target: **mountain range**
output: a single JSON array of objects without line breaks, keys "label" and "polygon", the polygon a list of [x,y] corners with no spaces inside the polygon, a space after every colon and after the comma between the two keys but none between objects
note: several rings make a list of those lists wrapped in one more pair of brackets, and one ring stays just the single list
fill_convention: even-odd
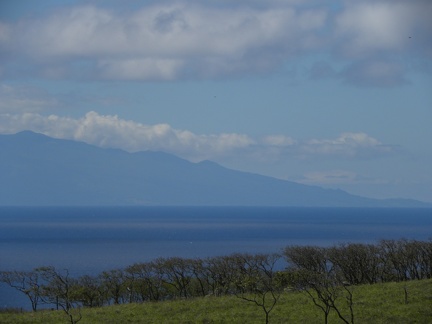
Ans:
[{"label": "mountain range", "polygon": [[417,201],[405,199],[394,199],[378,200],[352,195],[344,191],[311,186],[251,173],[232,170],[210,161],[193,163],[170,154],[150,151],[131,153],[122,150],[101,148],[81,142],[53,138],[29,131],[25,131],[15,134],[0,136],[0,205],[36,206],[41,205],[160,205],[179,206],[184,205],[277,206],[338,207],[421,207],[427,205]]}]

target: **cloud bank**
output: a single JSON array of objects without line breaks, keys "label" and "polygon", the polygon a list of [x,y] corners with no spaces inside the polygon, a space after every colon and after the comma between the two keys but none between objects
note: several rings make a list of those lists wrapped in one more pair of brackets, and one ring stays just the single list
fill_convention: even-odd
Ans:
[{"label": "cloud bank", "polygon": [[[297,58],[325,54],[330,57],[327,65],[337,61],[335,76],[354,84],[378,86],[393,86],[407,82],[405,75],[411,68],[414,60],[430,60],[432,56],[432,19],[432,5],[430,1],[369,0],[341,1],[247,1],[200,2],[196,1],[161,1],[138,7],[131,11],[99,5],[76,5],[56,10],[40,18],[27,18],[14,22],[0,22],[0,51],[4,65],[1,74],[12,76],[16,74],[35,75],[46,78],[103,80],[164,81],[183,79],[216,78],[268,73]],[[17,72],[16,65],[22,65]]]},{"label": "cloud bank", "polygon": [[0,133],[14,133],[24,130],[30,130],[48,135],[57,138],[77,140],[105,148],[118,148],[131,152],[150,150],[168,152],[193,161],[208,159],[218,161],[230,156],[240,155],[245,156],[249,155],[263,159],[278,159],[287,155],[298,159],[317,158],[342,158],[346,159],[363,158],[374,158],[391,154],[394,150],[393,146],[383,144],[376,139],[364,133],[344,133],[333,139],[317,139],[299,140],[283,135],[269,135],[262,138],[256,139],[244,134],[231,133],[213,134],[196,134],[190,131],[176,129],[167,124],[146,125],[129,120],[122,119],[115,115],[101,115],[92,111],[81,118],[62,117],[55,115],[44,116],[37,113],[9,114],[5,113],[0,115]]},{"label": "cloud bank", "polygon": [[358,174],[356,172],[344,170],[329,170],[327,171],[318,171],[308,172],[302,177],[295,180],[297,181],[306,184],[312,185],[316,184],[327,185],[335,185],[358,184],[386,184],[390,182],[387,180],[377,178],[365,177]]}]

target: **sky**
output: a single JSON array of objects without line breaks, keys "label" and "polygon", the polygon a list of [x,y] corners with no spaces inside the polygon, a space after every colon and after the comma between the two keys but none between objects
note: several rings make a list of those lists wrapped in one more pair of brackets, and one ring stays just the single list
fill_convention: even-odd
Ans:
[{"label": "sky", "polygon": [[132,152],[148,150],[168,152],[193,162],[210,160],[230,168],[326,188],[337,188],[359,195],[376,198],[408,198],[432,202],[432,18],[432,2],[428,0],[212,0],[206,1],[70,0],[0,0],[0,135],[30,130],[58,138],[78,140],[102,147],[119,148]]}]

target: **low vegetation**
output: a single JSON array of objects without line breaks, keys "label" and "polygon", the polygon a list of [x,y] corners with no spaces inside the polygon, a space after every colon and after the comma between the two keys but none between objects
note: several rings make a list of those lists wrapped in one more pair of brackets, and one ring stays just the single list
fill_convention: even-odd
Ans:
[{"label": "low vegetation", "polygon": [[[28,297],[34,312],[3,310],[0,314],[0,323],[128,323],[301,323],[428,323],[432,317],[432,241],[426,242],[410,240],[385,240],[375,244],[347,244],[330,247],[300,246],[287,246],[281,254],[240,254],[202,259],[165,258],[104,272],[95,277],[87,276],[71,278],[67,270],[58,270],[52,267],[37,268],[30,272],[10,271],[0,271],[0,281],[20,291]],[[289,266],[283,270],[276,269],[276,265],[282,257]],[[51,307],[53,310],[40,309],[40,305]]]},{"label": "low vegetation", "polygon": [[[82,309],[82,319],[79,324],[94,323],[255,323],[263,323],[264,321],[261,310],[250,303],[246,303],[234,296],[212,297],[187,299],[159,302],[135,303]],[[432,316],[432,279],[406,282],[356,286],[354,301],[355,317],[356,323],[430,323]],[[323,323],[322,313],[305,294],[301,292],[290,291],[282,293],[277,305],[271,314],[270,323]],[[67,323],[67,319],[61,311],[54,311],[43,310],[36,312],[28,312],[22,313],[6,312],[0,313],[0,323]],[[342,323],[336,313],[330,312],[329,323]],[[405,300],[405,290],[408,290],[408,301]],[[343,308],[342,311],[349,313],[348,308]]]}]

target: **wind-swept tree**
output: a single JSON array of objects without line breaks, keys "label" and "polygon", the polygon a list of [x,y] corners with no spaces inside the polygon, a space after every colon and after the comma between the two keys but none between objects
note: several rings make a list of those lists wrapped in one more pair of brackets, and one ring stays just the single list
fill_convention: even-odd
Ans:
[{"label": "wind-swept tree", "polygon": [[210,287],[208,277],[209,272],[207,270],[207,263],[203,259],[199,258],[197,259],[191,260],[191,272],[193,276],[192,279],[192,292],[194,296],[201,296],[203,297],[209,294],[209,288]]},{"label": "wind-swept tree", "polygon": [[327,253],[327,249],[323,247],[313,246],[304,246],[295,245],[286,247],[283,251],[283,254],[289,265],[296,268],[310,271],[314,273],[327,273],[332,270],[332,266],[328,259]]},{"label": "wind-swept tree", "polygon": [[24,271],[4,271],[0,272],[0,281],[21,292],[25,294],[30,301],[31,305],[33,311],[37,311],[38,304],[41,300],[41,287],[43,279],[41,278],[40,273],[36,268],[35,270],[26,272]]},{"label": "wind-swept tree", "polygon": [[350,285],[369,284],[373,284],[379,282],[382,275],[382,271],[383,267],[379,253],[380,251],[376,245],[368,244],[358,244],[352,243],[350,244],[343,244],[329,248],[328,251],[328,257],[335,270],[342,278],[345,283],[349,283]]},{"label": "wind-swept tree", "polygon": [[[331,273],[318,273],[307,270],[299,270],[296,277],[296,283],[297,287],[301,287],[300,291],[307,295],[312,301],[324,314],[324,323],[328,324],[328,317],[331,310],[335,311],[340,319],[345,323],[354,323],[353,294],[353,287],[349,286],[343,285],[341,281]],[[349,317],[343,314],[341,310],[343,302],[347,304],[350,312]]]},{"label": "wind-swept tree", "polygon": [[192,277],[192,260],[175,257],[170,258],[159,258],[154,261],[154,266],[163,274],[162,279],[167,285],[171,286],[175,290],[178,297],[188,298],[190,294],[189,290]]},{"label": "wind-swept tree", "polygon": [[127,295],[127,288],[125,282],[126,278],[125,278],[123,270],[119,269],[115,269],[113,270],[105,271],[100,274],[99,278],[101,282],[101,285],[105,293],[105,297],[108,302],[112,300],[114,304],[119,304],[125,300]]},{"label": "wind-swept tree", "polygon": [[158,268],[154,262],[147,263],[137,263],[126,268],[125,271],[125,276],[127,279],[129,289],[132,289],[134,294],[138,297],[140,301],[158,301],[163,298],[165,293],[164,284],[162,278],[162,273],[158,272]]},{"label": "wind-swept tree", "polygon": [[[330,248],[326,248],[307,246],[292,246],[284,249],[284,254],[289,266],[288,271],[292,272],[292,276],[287,276],[292,280],[291,285],[308,296],[312,301],[324,314],[324,322],[328,324],[328,317],[331,310],[334,310],[342,321],[346,323],[354,323],[353,296],[353,288],[344,284],[344,277],[339,275],[329,257]],[[339,302],[341,299],[348,303],[348,307],[350,311],[349,320],[342,314]]]},{"label": "wind-swept tree", "polygon": [[274,308],[281,295],[281,288],[278,284],[275,269],[276,262],[280,259],[280,255],[276,254],[259,254],[255,255],[245,254],[239,254],[235,256],[238,258],[235,283],[236,287],[236,296],[246,301],[253,303],[262,309],[265,314],[265,323],[269,323],[269,315]]},{"label": "wind-swept tree", "polygon": [[42,298],[45,303],[50,304],[54,304],[61,308],[68,317],[71,324],[74,324],[78,322],[83,318],[80,309],[80,304],[76,300],[74,294],[74,288],[76,288],[76,279],[70,278],[68,270],[59,271],[52,267],[43,267],[37,269],[46,282],[46,283],[42,288]]},{"label": "wind-swept tree", "polygon": [[213,257],[205,259],[205,268],[207,273],[206,277],[209,288],[214,296],[219,296],[228,294],[232,292],[233,285],[236,274],[237,255],[229,255],[227,256],[221,256]]},{"label": "wind-swept tree", "polygon": [[103,305],[103,290],[101,286],[100,277],[85,275],[78,278],[75,283],[74,290],[74,299],[78,300],[85,307],[99,307]]}]

